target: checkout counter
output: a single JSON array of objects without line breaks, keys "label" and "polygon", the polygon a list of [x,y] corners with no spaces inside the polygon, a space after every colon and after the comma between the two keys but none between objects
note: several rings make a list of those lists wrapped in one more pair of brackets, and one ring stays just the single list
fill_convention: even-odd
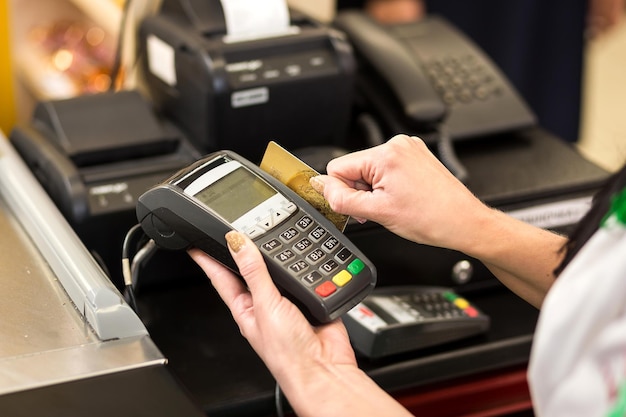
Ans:
[{"label": "checkout counter", "polygon": [[0,409],[3,415],[18,416],[84,415],[97,416],[128,415],[141,416],[202,415],[165,367],[167,360],[151,339],[144,325],[126,303],[94,260],[5,137],[0,134],[0,282],[3,289],[2,318],[0,326]]},{"label": "checkout counter", "polygon": [[[274,416],[274,378],[241,335],[230,314],[200,270],[186,257],[176,258],[175,271],[146,266],[136,297],[139,315],[134,314],[100,268],[10,144],[0,138],[0,280],[5,291],[0,342],[0,409],[8,415],[52,415],[51,410],[81,415]],[[492,319],[488,332],[461,340],[374,360],[359,356],[359,365],[383,388],[421,416],[455,416],[488,410],[492,416],[531,408],[524,375],[538,311],[507,290],[478,262],[453,251],[409,243],[376,225],[351,223],[344,233],[377,265],[379,286],[424,284],[452,287]],[[265,136],[280,135],[273,118],[262,122],[271,105],[265,101],[229,107],[223,104],[239,91],[228,91],[229,79],[239,75],[241,63],[283,65],[277,54],[269,54],[269,41],[263,40],[261,49],[244,49],[245,44],[229,44],[220,56],[219,37],[194,19],[191,34],[181,29],[182,9],[168,11],[175,18],[160,15],[146,21],[141,34],[146,51],[163,48],[186,63],[166,74],[183,76],[178,86],[153,67],[149,55],[143,64],[152,74],[149,83],[161,108],[201,152],[232,146],[242,147],[248,157],[258,159],[260,149],[249,141],[253,124],[231,122],[245,116],[260,124]],[[574,149],[539,127],[530,126],[499,134],[491,134],[455,144],[458,158],[469,173],[467,186],[486,203],[538,225],[567,233],[608,173],[582,158]],[[331,91],[333,97],[349,98],[354,67],[345,38],[306,22],[301,33],[313,56],[298,56],[305,62],[336,62],[336,66],[317,66],[283,84],[278,80],[268,81],[261,97],[279,97],[276,106],[291,111],[290,90],[302,88],[305,110],[295,112],[311,121],[311,112],[326,118],[339,103],[320,107],[328,99],[317,86],[325,81],[346,87],[345,95]],[[315,136],[324,137],[323,145],[345,145],[346,125],[322,122],[304,142],[290,135],[291,147],[316,145]],[[184,102],[186,89],[204,105],[200,115],[189,112],[194,106]],[[248,92],[259,92],[258,77],[238,80],[247,84]],[[200,89],[190,77],[193,68],[199,69],[205,82]],[[470,275],[454,273],[459,263],[472,266]],[[290,41],[281,40],[281,51],[294,51]],[[103,161],[96,161],[96,168],[82,166],[79,170],[93,172]],[[255,60],[242,59],[252,50]],[[296,131],[307,133],[296,120]],[[32,137],[24,134],[21,147]]]}]

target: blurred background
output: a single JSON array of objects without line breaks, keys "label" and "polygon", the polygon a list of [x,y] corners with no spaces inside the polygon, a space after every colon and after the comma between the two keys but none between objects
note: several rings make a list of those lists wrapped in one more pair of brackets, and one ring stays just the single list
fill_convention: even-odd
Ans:
[{"label": "blurred background", "polygon": [[[134,77],[134,40],[132,33],[137,21],[158,8],[159,0],[135,0],[126,22],[121,22],[124,0],[0,0],[0,122],[0,128],[7,133],[15,122],[28,119],[34,102],[39,99],[67,97],[86,92],[106,91],[111,81],[107,75],[110,70],[121,27],[125,23],[123,70],[119,80],[126,86],[133,86],[138,82]],[[588,38],[585,48],[585,60],[579,141],[576,145],[585,156],[606,169],[615,170],[626,160],[626,81],[622,72],[626,64],[626,25],[623,18],[616,24],[601,34]],[[323,21],[331,21],[335,11],[335,0],[289,0],[289,4]]]}]

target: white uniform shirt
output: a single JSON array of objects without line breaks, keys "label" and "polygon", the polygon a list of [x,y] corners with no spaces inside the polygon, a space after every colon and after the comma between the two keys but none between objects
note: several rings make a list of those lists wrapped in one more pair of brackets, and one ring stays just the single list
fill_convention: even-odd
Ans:
[{"label": "white uniform shirt", "polygon": [[626,417],[626,226],[613,216],[591,238],[561,274],[549,292],[543,304],[533,344],[529,369],[529,380],[536,417]]}]

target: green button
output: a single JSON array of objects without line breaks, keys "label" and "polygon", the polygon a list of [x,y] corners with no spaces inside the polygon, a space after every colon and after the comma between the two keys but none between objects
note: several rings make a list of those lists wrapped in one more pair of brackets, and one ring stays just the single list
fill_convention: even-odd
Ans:
[{"label": "green button", "polygon": [[363,262],[359,259],[358,258],[354,260],[347,266],[347,270],[353,275],[357,274],[363,270],[365,266]]},{"label": "green button", "polygon": [[459,297],[458,296],[452,292],[446,291],[442,294],[445,299],[451,302],[452,302]]}]

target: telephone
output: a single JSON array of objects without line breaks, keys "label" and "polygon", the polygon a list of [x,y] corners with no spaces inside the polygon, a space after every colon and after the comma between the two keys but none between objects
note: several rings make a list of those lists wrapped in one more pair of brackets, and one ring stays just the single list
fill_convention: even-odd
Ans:
[{"label": "telephone", "polygon": [[386,138],[398,133],[417,134],[428,143],[435,143],[444,133],[452,140],[461,140],[509,131],[535,125],[536,117],[510,83],[485,53],[463,34],[443,18],[436,16],[428,16],[419,21],[399,24],[382,24],[375,21],[363,12],[356,10],[346,10],[338,14],[334,23],[336,27],[347,35],[355,51],[359,64],[357,84],[357,91],[364,100],[367,109],[372,112]]}]

